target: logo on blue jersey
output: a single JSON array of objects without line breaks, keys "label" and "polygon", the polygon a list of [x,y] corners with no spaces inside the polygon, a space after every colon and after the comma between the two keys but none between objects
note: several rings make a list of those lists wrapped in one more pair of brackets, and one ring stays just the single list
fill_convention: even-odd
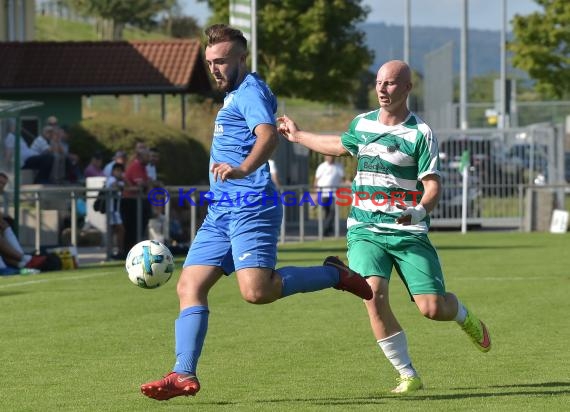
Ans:
[{"label": "logo on blue jersey", "polygon": [[214,135],[222,135],[224,131],[223,125],[219,123],[216,122],[214,128]]}]

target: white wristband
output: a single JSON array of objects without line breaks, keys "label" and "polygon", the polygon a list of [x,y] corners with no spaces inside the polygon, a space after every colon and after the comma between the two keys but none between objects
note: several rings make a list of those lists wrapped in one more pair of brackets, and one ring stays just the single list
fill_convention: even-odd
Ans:
[{"label": "white wristband", "polygon": [[424,219],[427,214],[426,210],[422,204],[418,204],[418,205],[414,207],[410,207],[403,211],[402,216],[411,215],[411,219],[410,224],[414,224],[413,225],[417,224]]}]

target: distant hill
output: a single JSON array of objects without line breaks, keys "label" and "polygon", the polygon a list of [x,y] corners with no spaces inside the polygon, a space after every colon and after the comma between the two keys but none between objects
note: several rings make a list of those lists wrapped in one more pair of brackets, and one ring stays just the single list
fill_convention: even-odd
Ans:
[{"label": "distant hill", "polygon": [[[454,46],[454,57],[453,64],[455,73],[459,73],[460,67],[460,29],[431,27],[412,27],[410,42],[410,62],[413,68],[423,74],[424,60],[424,54],[435,50],[452,41]],[[500,71],[500,31],[478,30],[469,30],[468,37],[468,77],[475,77]],[[387,25],[383,23],[366,23],[359,26],[366,34],[368,47],[375,52],[374,62],[370,69],[374,73],[385,60],[403,59],[403,26],[393,25]],[[508,66],[509,71],[514,70]]]}]

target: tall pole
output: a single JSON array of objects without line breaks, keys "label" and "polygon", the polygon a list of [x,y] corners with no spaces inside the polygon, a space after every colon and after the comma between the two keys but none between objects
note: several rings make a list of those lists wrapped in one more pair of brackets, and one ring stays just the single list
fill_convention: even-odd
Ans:
[{"label": "tall pole", "polygon": [[257,54],[258,56],[257,47],[257,0],[251,0],[251,52],[252,72],[257,72]]},{"label": "tall pole", "polygon": [[403,60],[410,66],[410,39],[411,25],[410,8],[411,10],[410,4],[411,0],[405,0],[405,10],[404,14],[405,18],[404,25],[404,37],[403,41],[404,51],[404,55]]},{"label": "tall pole", "polygon": [[501,56],[500,57],[500,114],[498,126],[502,129],[507,128],[506,100],[506,42],[507,16],[507,0],[502,0],[502,20],[500,42],[501,42],[500,49]]},{"label": "tall pole", "polygon": [[462,5],[462,23],[461,32],[460,55],[460,126],[462,130],[468,129],[467,106],[468,95],[467,86],[467,59],[468,37],[468,0],[463,0]]}]

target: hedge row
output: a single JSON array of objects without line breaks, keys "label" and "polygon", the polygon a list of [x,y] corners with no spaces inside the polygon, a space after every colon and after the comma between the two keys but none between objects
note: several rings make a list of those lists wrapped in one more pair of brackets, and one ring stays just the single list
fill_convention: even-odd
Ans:
[{"label": "hedge row", "polygon": [[137,141],[143,141],[150,147],[157,147],[160,153],[160,162],[157,167],[159,179],[168,185],[207,184],[209,155],[203,145],[191,137],[184,131],[166,125],[159,121],[134,116],[122,117],[105,115],[92,119],[85,120],[71,129],[70,150],[79,155],[83,165],[89,164],[91,155],[98,150],[104,155],[104,162],[109,161],[117,150],[122,150],[128,153],[130,158]]}]

